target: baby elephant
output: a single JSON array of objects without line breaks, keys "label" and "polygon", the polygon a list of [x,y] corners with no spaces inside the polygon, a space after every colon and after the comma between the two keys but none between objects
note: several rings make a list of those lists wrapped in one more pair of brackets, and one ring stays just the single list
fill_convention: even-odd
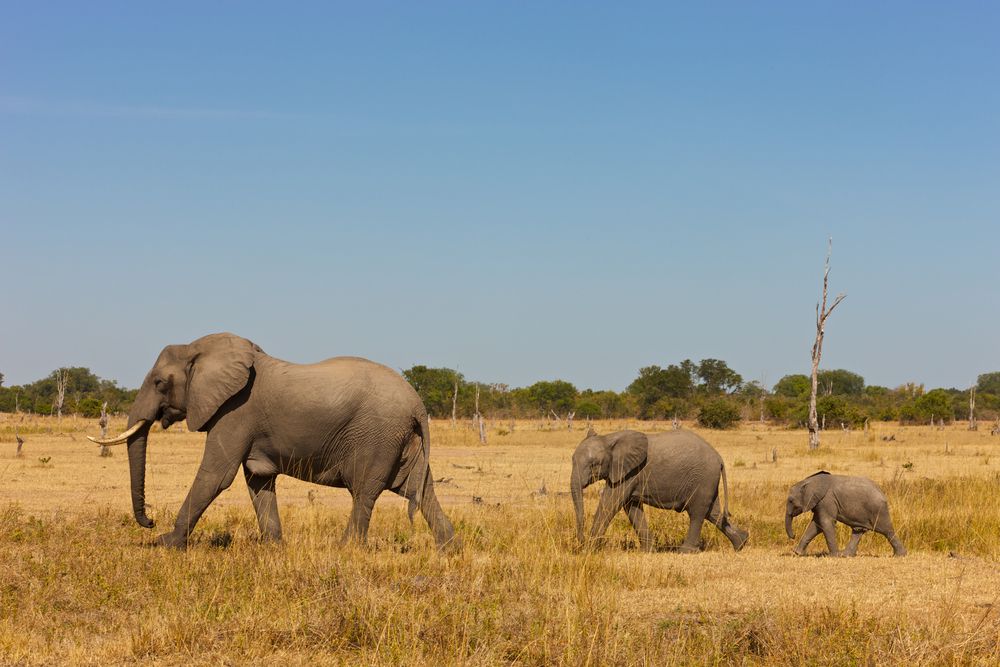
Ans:
[{"label": "baby elephant", "polygon": [[[790,489],[786,505],[785,527],[789,539],[794,539],[792,519],[802,513],[812,511],[813,517],[802,538],[793,551],[798,555],[805,555],[809,544],[822,530],[831,556],[855,556],[862,533],[874,531],[886,536],[896,557],[905,556],[907,551],[895,534],[889,514],[887,498],[871,479],[855,476],[837,475],[821,470],[798,483]],[[838,548],[835,524],[838,521],[851,527],[852,535],[846,548],[842,553]]]},{"label": "baby elephant", "polygon": [[[688,513],[689,523],[686,538],[678,551],[690,553],[701,550],[701,529],[705,519],[715,525],[729,540],[736,551],[742,550],[750,534],[729,521],[728,488],[722,458],[710,444],[691,431],[676,431],[647,435],[636,431],[626,430],[601,436],[591,430],[574,452],[571,485],[579,543],[586,544],[583,489],[601,478],[606,481],[591,529],[591,539],[596,540],[603,536],[610,522],[620,510],[624,509],[639,538],[641,548],[650,552],[655,546],[643,509],[644,505]],[[720,507],[719,492],[720,476],[725,495]]]}]

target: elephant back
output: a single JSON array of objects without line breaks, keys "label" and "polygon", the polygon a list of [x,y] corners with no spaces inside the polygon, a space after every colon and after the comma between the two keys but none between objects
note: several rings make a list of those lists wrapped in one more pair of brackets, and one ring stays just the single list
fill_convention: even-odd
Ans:
[{"label": "elephant back", "polygon": [[671,431],[649,435],[650,458],[654,457],[652,451],[656,449],[657,457],[669,461],[690,461],[692,465],[697,464],[712,467],[722,465],[722,458],[712,445],[695,433],[688,431]]},{"label": "elephant back", "polygon": [[677,431],[649,435],[647,466],[644,470],[644,489],[642,493],[653,506],[677,509],[682,509],[675,505],[674,499],[688,499],[715,494],[721,477],[722,459],[716,450],[707,442],[696,434],[688,431]]}]

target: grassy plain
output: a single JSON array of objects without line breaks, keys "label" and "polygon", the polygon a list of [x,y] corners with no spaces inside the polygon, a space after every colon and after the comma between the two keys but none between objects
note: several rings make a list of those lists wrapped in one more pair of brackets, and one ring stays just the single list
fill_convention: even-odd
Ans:
[{"label": "grassy plain", "polygon": [[[279,546],[256,543],[256,525],[242,476],[207,511],[186,553],[149,548],[153,534],[134,525],[129,508],[127,458],[120,447],[107,459],[84,436],[98,432],[95,420],[0,416],[0,664],[240,664],[259,661],[305,664],[962,664],[1000,664],[1000,438],[956,424],[943,429],[875,424],[869,432],[826,431],[819,451],[807,452],[805,433],[752,425],[725,432],[701,431],[728,463],[733,519],[752,533],[748,548],[736,555],[713,526],[705,526],[703,554],[641,553],[623,515],[614,521],[605,548],[582,554],[575,549],[568,486],[570,455],[587,428],[526,421],[492,424],[484,447],[468,426],[432,423],[432,464],[438,494],[466,544],[458,555],[438,555],[422,518],[411,529],[401,500],[387,493],[377,504],[367,546],[339,546],[350,500],[347,492],[279,477],[278,494],[286,542]],[[781,521],[787,486],[819,469],[871,476],[888,493],[895,526],[911,555],[895,560],[883,537],[867,535],[856,559],[794,558]],[[204,437],[175,428],[151,433],[146,492],[160,531],[171,524],[199,464]],[[650,525],[664,548],[682,541],[685,515],[649,510]],[[616,422],[596,424],[601,432],[629,426],[664,431],[670,424]],[[23,457],[15,458],[14,425],[25,440]],[[587,492],[588,515],[595,507],[599,484]],[[807,518],[795,522],[800,535]]]}]

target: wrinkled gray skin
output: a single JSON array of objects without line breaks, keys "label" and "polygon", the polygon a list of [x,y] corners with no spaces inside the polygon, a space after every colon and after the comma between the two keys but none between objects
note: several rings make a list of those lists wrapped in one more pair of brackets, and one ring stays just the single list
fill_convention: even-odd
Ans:
[{"label": "wrinkled gray skin", "polygon": [[157,544],[183,548],[201,515],[220,492],[229,487],[242,467],[264,540],[281,540],[281,530],[275,492],[275,476],[283,474],[323,485],[348,488],[354,503],[343,539],[365,540],[375,499],[386,489],[408,498],[410,517],[418,507],[431,528],[439,548],[454,543],[454,529],[436,499],[429,464],[428,416],[418,395],[400,375],[386,367],[360,358],[340,357],[313,364],[293,364],[271,357],[247,340],[227,333],[206,336],[186,345],[170,345],[164,349],[143,382],[129,415],[129,427],[144,419],[148,423],[127,440],[133,509],[137,523],[150,529],[155,524],[146,516],[144,487],[148,424],[159,420],[164,428],[186,418],[189,431],[207,431],[203,460],[171,532],[158,536]]},{"label": "wrinkled gray skin", "polygon": [[590,532],[591,541],[601,538],[616,513],[623,508],[638,536],[641,548],[650,552],[655,547],[643,510],[643,505],[689,513],[690,522],[685,540],[678,550],[695,553],[701,549],[701,527],[706,519],[718,527],[738,551],[746,544],[748,533],[729,522],[728,507],[719,508],[719,476],[725,481],[724,464],[719,454],[705,440],[687,430],[648,435],[635,431],[622,431],[599,436],[591,430],[574,452],[571,491],[576,515],[577,535],[580,544],[586,544],[583,499],[583,489],[598,480],[606,480]]},{"label": "wrinkled gray skin", "polygon": [[[789,539],[795,539],[792,524],[793,518],[805,512],[812,512],[812,520],[794,551],[798,555],[805,555],[808,545],[820,532],[824,534],[829,550],[831,556],[855,556],[860,537],[869,530],[885,535],[897,557],[906,555],[906,550],[895,534],[889,513],[887,499],[877,485],[870,479],[854,476],[837,475],[821,470],[791,487],[786,503],[785,527]],[[835,526],[836,521],[849,525],[853,531],[845,551],[839,551]]]}]

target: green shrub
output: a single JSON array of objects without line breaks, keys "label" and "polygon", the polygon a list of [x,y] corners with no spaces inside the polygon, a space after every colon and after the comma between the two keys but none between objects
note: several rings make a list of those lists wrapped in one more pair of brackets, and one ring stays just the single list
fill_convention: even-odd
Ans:
[{"label": "green shrub", "polygon": [[827,428],[835,428],[842,424],[857,425],[863,423],[864,418],[858,410],[842,396],[830,395],[817,397],[817,417],[821,423],[825,422]]},{"label": "green shrub", "polygon": [[92,418],[100,416],[102,403],[98,398],[89,397],[81,400],[76,407],[76,412],[84,417]]},{"label": "green shrub", "polygon": [[592,401],[579,401],[575,407],[575,417],[581,419],[598,419],[602,417],[603,413],[601,407]]},{"label": "green shrub", "polygon": [[698,414],[698,420],[699,424],[708,428],[719,429],[726,429],[735,426],[740,420],[741,416],[739,406],[732,399],[722,398],[710,401],[703,405]]}]

